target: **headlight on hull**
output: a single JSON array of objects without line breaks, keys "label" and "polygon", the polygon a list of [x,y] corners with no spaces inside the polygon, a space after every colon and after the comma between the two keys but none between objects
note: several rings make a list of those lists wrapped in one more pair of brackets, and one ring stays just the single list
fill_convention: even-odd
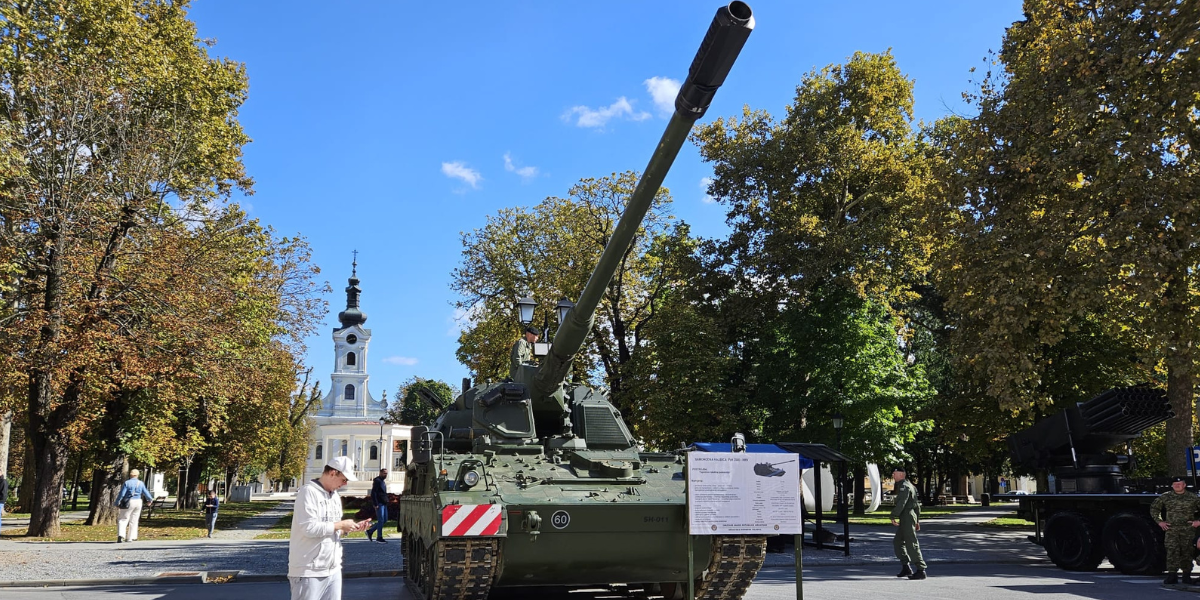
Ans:
[{"label": "headlight on hull", "polygon": [[463,475],[462,482],[467,488],[473,487],[478,484],[480,480],[480,476],[478,472],[473,470],[467,472]]}]

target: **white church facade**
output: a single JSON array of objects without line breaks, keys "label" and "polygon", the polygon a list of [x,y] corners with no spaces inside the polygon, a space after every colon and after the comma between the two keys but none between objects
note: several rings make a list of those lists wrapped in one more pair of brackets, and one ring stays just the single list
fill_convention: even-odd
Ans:
[{"label": "white church facade", "polygon": [[388,491],[399,494],[403,489],[405,461],[408,455],[411,426],[383,423],[387,409],[386,400],[376,400],[369,390],[368,350],[372,330],[363,327],[368,317],[360,310],[359,299],[361,294],[355,261],[348,281],[346,309],[337,315],[340,325],[332,334],[335,352],[334,367],[331,376],[331,387],[313,418],[313,442],[309,449],[305,479],[309,480],[320,476],[326,462],[332,457],[348,455],[353,461],[358,482],[348,484],[340,492],[350,495],[366,495],[381,468],[388,468]]}]

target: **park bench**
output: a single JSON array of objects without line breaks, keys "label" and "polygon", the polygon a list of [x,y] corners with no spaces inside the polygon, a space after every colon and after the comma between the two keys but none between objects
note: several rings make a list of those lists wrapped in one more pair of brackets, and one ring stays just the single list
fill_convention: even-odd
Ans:
[{"label": "park bench", "polygon": [[150,504],[150,506],[146,516],[147,520],[153,518],[154,512],[156,507],[162,507],[166,504],[167,496],[161,496],[154,499]]}]

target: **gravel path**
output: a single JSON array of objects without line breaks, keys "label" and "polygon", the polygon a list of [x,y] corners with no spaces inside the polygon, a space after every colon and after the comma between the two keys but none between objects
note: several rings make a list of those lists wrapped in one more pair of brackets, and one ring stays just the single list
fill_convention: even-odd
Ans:
[{"label": "gravel path", "polygon": [[[256,540],[252,539],[292,511],[292,501],[286,501],[257,516],[240,523],[237,529],[214,532],[214,538],[168,541],[143,541],[119,544],[112,542],[28,542],[0,540],[0,585],[15,582],[153,577],[161,573],[190,573],[202,571],[240,571],[242,575],[273,576],[287,575],[288,540]],[[401,569],[400,545],[396,539],[387,545],[361,539],[350,539],[343,543],[346,573],[384,572]],[[393,524],[389,529],[389,537],[397,536]]]},{"label": "gravel path", "polygon": [[218,528],[214,530],[212,539],[235,540],[251,540],[266,531],[284,517],[293,512],[294,501],[279,502],[275,507],[257,515],[239,522],[234,529],[224,530]]}]

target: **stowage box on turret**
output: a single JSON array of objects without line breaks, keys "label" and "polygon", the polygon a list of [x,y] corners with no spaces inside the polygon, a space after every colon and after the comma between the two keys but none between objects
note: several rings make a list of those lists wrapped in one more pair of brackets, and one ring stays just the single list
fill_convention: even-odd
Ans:
[{"label": "stowage box on turret", "polygon": [[[583,346],[599,302],[693,123],[704,114],[755,24],[750,8],[741,1],[719,8],[675,101],[676,110],[583,292],[555,334],[552,347],[539,365],[520,364],[509,381],[469,388],[429,426],[413,428],[413,450],[400,510],[405,575],[420,597],[441,600],[486,598],[493,586],[585,586],[611,584],[641,585],[670,597],[680,593],[687,577],[687,521],[683,455],[639,452],[622,416],[601,391],[567,383],[572,358]],[[742,597],[764,560],[765,539],[757,536],[709,536],[696,546],[697,598],[728,600]]]}]

